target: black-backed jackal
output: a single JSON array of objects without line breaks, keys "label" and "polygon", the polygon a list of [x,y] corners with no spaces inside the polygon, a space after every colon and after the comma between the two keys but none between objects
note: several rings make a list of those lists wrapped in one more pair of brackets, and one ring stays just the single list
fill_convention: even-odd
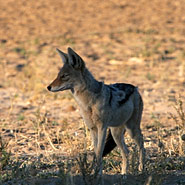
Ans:
[{"label": "black-backed jackal", "polygon": [[60,70],[56,79],[47,87],[49,91],[56,92],[70,89],[76,101],[80,108],[81,114],[86,124],[90,131],[94,148],[95,153],[99,164],[102,164],[102,156],[104,156],[112,150],[117,146],[120,148],[123,160],[122,165],[122,174],[126,174],[127,170],[127,160],[128,150],[126,145],[124,141],[124,134],[126,130],[136,143],[139,149],[139,170],[143,170],[144,166],[145,151],[144,146],[143,140],[143,136],[141,132],[140,125],[142,115],[143,107],[143,102],[141,96],[138,91],[137,87],[130,84],[120,83],[113,84],[107,85],[102,82],[97,81],[92,75],[86,67],[84,62],[81,57],[70,48],[68,48],[68,52],[67,54],[63,52],[58,49],[57,50],[63,62],[63,66]]}]

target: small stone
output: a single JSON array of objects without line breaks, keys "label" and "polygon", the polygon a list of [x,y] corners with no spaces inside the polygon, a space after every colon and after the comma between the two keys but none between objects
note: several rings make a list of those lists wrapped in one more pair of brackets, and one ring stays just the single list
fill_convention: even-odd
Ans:
[{"label": "small stone", "polygon": [[182,140],[185,141],[185,135],[184,133],[181,137]]},{"label": "small stone", "polygon": [[144,60],[140,58],[136,57],[133,57],[129,59],[129,63],[137,63],[137,64],[145,62],[144,61]]},{"label": "small stone", "polygon": [[0,42],[4,44],[8,41],[5,39],[1,39]]},{"label": "small stone", "polygon": [[16,66],[16,70],[18,71],[22,71],[23,67],[25,67],[25,65],[23,64],[19,64],[17,65]]},{"label": "small stone", "polygon": [[45,150],[45,148],[43,144],[41,144],[40,147],[41,150]]},{"label": "small stone", "polygon": [[172,89],[171,88],[170,93],[175,94],[176,92],[176,91]]},{"label": "small stone", "polygon": [[69,105],[66,110],[70,112],[77,110],[76,109],[73,105]]},{"label": "small stone", "polygon": [[113,59],[109,61],[109,64],[114,65],[119,65],[124,63],[122,61],[118,61],[118,60]]}]

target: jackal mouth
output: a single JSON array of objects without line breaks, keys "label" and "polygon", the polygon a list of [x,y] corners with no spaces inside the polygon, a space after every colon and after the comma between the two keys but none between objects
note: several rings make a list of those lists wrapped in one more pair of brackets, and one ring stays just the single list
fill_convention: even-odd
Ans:
[{"label": "jackal mouth", "polygon": [[53,88],[50,86],[48,86],[47,89],[52,92],[55,92],[67,90],[71,89],[71,87],[69,86],[65,86],[58,89]]}]

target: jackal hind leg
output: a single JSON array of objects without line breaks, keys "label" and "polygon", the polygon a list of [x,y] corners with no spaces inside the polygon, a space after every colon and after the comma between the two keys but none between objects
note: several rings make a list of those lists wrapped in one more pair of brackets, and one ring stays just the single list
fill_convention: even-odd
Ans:
[{"label": "jackal hind leg", "polygon": [[127,173],[128,164],[127,157],[129,152],[127,147],[124,141],[124,137],[123,137],[125,133],[125,129],[122,125],[121,127],[111,127],[110,130],[111,128],[111,133],[115,142],[121,151],[122,159],[122,169],[121,174],[124,175]]},{"label": "jackal hind leg", "polygon": [[138,94],[136,94],[134,101],[134,110],[130,119],[126,122],[125,127],[126,125],[126,130],[127,130],[131,138],[134,140],[138,147],[139,151],[139,171],[142,171],[144,169],[145,157],[145,152],[143,136],[141,130],[140,125],[142,116],[143,106],[143,102],[141,96]]},{"label": "jackal hind leg", "polygon": [[140,127],[137,127],[139,126],[134,124],[136,123],[132,120],[129,120],[126,125],[130,125],[128,126],[132,125],[134,127],[126,127],[126,129],[132,139],[134,140],[138,147],[139,151],[139,168],[138,166],[139,171],[142,171],[144,169],[145,155],[144,143],[143,139],[143,135],[142,135]]}]

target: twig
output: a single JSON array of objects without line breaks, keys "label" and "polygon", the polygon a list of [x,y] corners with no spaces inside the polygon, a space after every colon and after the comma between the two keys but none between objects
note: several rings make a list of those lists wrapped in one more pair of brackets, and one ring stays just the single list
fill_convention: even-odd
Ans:
[{"label": "twig", "polygon": [[49,143],[54,150],[58,150],[53,144],[50,138],[48,133],[46,132],[44,124],[42,125],[43,129],[43,130]]}]

